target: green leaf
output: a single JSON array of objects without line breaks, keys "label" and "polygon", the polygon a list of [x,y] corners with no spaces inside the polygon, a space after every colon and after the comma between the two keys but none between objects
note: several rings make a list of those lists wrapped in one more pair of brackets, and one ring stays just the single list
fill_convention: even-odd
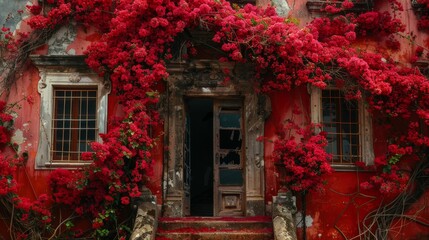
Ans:
[{"label": "green leaf", "polygon": [[251,21],[252,25],[255,26],[258,24],[255,20],[255,19],[252,18]]},{"label": "green leaf", "polygon": [[382,171],[384,172],[382,173],[390,173],[391,171],[391,165],[386,165],[388,166],[384,166]]},{"label": "green leaf", "polygon": [[285,23],[294,23],[292,24],[298,25],[299,23],[299,19],[291,17],[288,17],[290,18],[286,18],[285,21],[284,19]]},{"label": "green leaf", "polygon": [[158,96],[158,92],[156,91],[149,91],[151,92],[146,92],[146,95],[149,97],[157,97]]},{"label": "green leaf", "polygon": [[65,224],[66,228],[69,229],[73,227],[74,227],[74,225],[71,221],[67,221]]},{"label": "green leaf", "polygon": [[392,156],[388,161],[389,164],[392,165],[393,165],[400,161],[400,160],[402,156],[401,154],[396,154]]}]

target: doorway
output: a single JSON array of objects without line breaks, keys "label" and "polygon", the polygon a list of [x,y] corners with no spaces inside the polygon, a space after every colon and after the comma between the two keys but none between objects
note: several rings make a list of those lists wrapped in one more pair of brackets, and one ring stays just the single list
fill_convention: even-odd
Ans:
[{"label": "doorway", "polygon": [[[187,121],[186,132],[190,139],[186,139],[185,143],[190,144],[189,149],[185,148],[185,156],[189,156],[191,158],[184,162],[190,162],[190,214],[193,216],[213,216],[213,101],[210,99],[188,99],[187,104]],[[190,152],[186,154],[186,150]]]},{"label": "doorway", "polygon": [[244,141],[242,118],[242,101],[238,99],[189,98],[185,100],[186,112],[186,119],[184,149],[184,175],[189,187],[187,196],[190,207],[190,216],[239,216],[244,214],[243,199],[244,201],[244,163],[243,150],[242,146]]}]

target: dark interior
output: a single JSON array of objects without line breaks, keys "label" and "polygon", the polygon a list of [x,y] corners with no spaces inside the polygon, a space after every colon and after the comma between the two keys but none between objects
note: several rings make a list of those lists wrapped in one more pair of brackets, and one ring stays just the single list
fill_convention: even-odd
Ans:
[{"label": "dark interior", "polygon": [[191,207],[190,211],[192,216],[213,216],[213,101],[209,99],[204,99],[197,98],[193,99],[188,99],[187,102],[188,117],[190,118],[190,132],[191,138],[190,143],[191,161]]}]

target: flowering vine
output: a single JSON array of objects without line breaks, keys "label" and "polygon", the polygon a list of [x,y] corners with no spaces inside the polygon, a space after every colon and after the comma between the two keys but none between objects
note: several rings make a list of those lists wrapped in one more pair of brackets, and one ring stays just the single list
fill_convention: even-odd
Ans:
[{"label": "flowering vine", "polygon": [[49,209],[49,198],[47,194],[41,194],[35,201],[25,197],[18,196],[18,184],[15,178],[16,171],[25,164],[28,157],[28,153],[14,154],[6,154],[10,152],[14,153],[15,147],[11,140],[11,136],[14,129],[14,118],[12,115],[12,107],[15,105],[9,105],[5,102],[0,100],[0,207],[2,210],[0,214],[2,218],[10,219],[10,234],[13,239],[37,239],[43,233],[48,233],[51,229],[51,213]]},{"label": "flowering vine", "polygon": [[277,134],[278,138],[274,142],[274,148],[273,155],[274,161],[281,163],[285,171],[284,176],[285,183],[288,188],[296,193],[307,192],[311,190],[319,190],[323,189],[323,185],[322,176],[330,173],[333,171],[330,165],[331,155],[326,152],[324,148],[327,146],[326,133],[322,132],[316,134],[316,129],[321,126],[314,124],[312,124],[302,127],[290,120],[288,120],[279,131]]}]

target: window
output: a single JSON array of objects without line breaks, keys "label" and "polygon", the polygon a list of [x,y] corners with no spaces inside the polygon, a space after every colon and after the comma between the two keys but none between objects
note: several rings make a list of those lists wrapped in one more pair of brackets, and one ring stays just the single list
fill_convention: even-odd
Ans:
[{"label": "window", "polygon": [[354,167],[354,163],[358,161],[362,161],[369,165],[373,164],[372,135],[371,119],[364,107],[362,101],[352,100],[346,100],[340,90],[328,87],[327,89],[322,90],[314,88],[311,89],[312,119],[313,122],[322,124],[322,130],[327,132],[328,145],[326,151],[332,154],[332,165],[339,167]]},{"label": "window", "polygon": [[53,105],[52,132],[53,142],[50,151],[52,162],[60,162],[69,161],[80,162],[80,156],[82,152],[91,151],[89,143],[95,141],[98,134],[98,130],[96,127],[97,116],[96,112],[97,106],[97,89],[93,87],[81,88],[72,88],[54,87],[53,91]]},{"label": "window", "polygon": [[[41,77],[38,88],[41,97],[40,116],[40,128],[38,150],[36,158],[36,168],[40,169],[56,167],[71,168],[81,166],[89,163],[81,159],[81,153],[91,151],[89,143],[96,141],[100,141],[99,134],[106,132],[107,104],[107,96],[110,91],[110,84],[91,72],[84,70],[79,64],[79,68],[74,68],[55,65],[58,62],[53,61],[52,65],[37,65],[39,61],[46,64],[46,59],[39,60],[33,57],[33,60],[39,68]],[[63,57],[62,61],[66,63],[73,60]]]}]

